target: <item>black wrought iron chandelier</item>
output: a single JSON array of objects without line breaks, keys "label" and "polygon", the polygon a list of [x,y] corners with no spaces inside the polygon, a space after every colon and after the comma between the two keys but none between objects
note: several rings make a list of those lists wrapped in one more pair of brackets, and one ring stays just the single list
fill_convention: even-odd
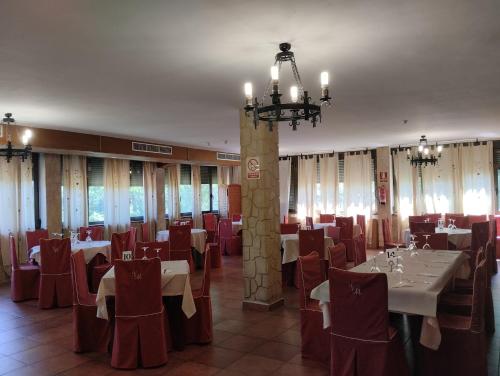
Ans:
[{"label": "black wrought iron chandelier", "polygon": [[30,140],[32,136],[32,132],[30,129],[26,129],[23,134],[21,140],[25,148],[17,148],[13,147],[10,130],[10,125],[16,121],[12,116],[12,113],[6,113],[3,119],[3,123],[5,124],[5,128],[7,139],[7,143],[6,147],[0,149],[0,156],[6,157],[8,164],[13,157],[20,157],[23,162],[31,155],[32,148],[30,144]]},{"label": "black wrought iron chandelier", "polygon": [[[257,127],[259,121],[266,121],[271,132],[274,123],[283,122],[289,122],[290,127],[295,131],[300,124],[300,120],[311,122],[313,127],[316,127],[318,121],[321,122],[321,107],[324,105],[330,105],[332,99],[329,95],[329,77],[328,72],[321,72],[321,92],[320,105],[314,103],[309,96],[308,91],[304,90],[295,60],[294,54],[291,50],[291,43],[282,43],[279,45],[280,51],[276,55],[274,64],[271,68],[271,76],[261,101],[253,97],[253,91],[252,84],[248,82],[244,84],[244,89],[246,100],[246,105],[244,108],[247,116],[253,116],[254,126]],[[282,63],[290,62],[291,68],[296,85],[290,86],[290,102],[283,103],[281,99],[282,95],[279,90],[279,80]],[[269,97],[271,103],[266,99]]]},{"label": "black wrought iron chandelier", "polygon": [[[441,154],[443,149],[443,146],[436,143],[435,147],[429,146],[426,136],[422,135],[419,141],[416,153],[412,154],[411,148],[406,148],[407,154],[407,159],[410,160],[411,165],[418,166],[422,166],[426,167],[428,165],[434,166],[438,163],[438,159],[441,158]],[[433,152],[435,149],[437,157]]]}]

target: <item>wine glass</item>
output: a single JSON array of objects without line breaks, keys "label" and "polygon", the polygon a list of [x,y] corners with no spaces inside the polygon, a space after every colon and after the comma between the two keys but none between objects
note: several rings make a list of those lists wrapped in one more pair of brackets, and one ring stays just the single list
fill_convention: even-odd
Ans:
[{"label": "wine glass", "polygon": [[413,257],[417,255],[418,255],[418,250],[415,239],[416,239],[415,235],[411,234],[410,237],[411,239],[409,244],[408,249],[410,252],[410,256]]},{"label": "wine glass", "polygon": [[423,250],[427,249],[431,249],[431,247],[429,243],[428,244],[428,240],[430,236],[429,234],[424,234],[425,239],[425,243],[422,248]]},{"label": "wine glass", "polygon": [[161,248],[157,248],[155,249],[156,253],[156,257],[160,259],[160,254]]},{"label": "wine glass", "polygon": [[148,247],[146,246],[144,247],[142,247],[143,252],[143,256],[142,258],[143,260],[147,260],[148,259],[146,253],[148,249]]},{"label": "wine glass", "polygon": [[92,242],[92,238],[91,237],[92,231],[89,229],[87,229],[86,232],[87,235],[85,241],[88,242]]},{"label": "wine glass", "polygon": [[438,226],[439,230],[443,230],[444,226],[444,224],[445,224],[443,219],[439,219],[438,222]]},{"label": "wine glass", "polygon": [[374,256],[372,259],[372,264],[370,270],[370,272],[375,273],[380,273],[381,271],[377,264],[377,256]]},{"label": "wine glass", "polygon": [[456,219],[455,221],[455,219],[451,219],[452,223],[452,230],[458,229],[457,228],[455,224]]},{"label": "wine glass", "polygon": [[59,233],[55,232],[51,234],[53,235],[51,236],[55,236],[54,237],[62,239],[64,235],[63,233]]},{"label": "wine glass", "polygon": [[452,223],[453,220],[451,219],[449,219],[449,223],[448,228],[451,229],[452,229],[453,224]]},{"label": "wine glass", "polygon": [[402,262],[402,257],[400,256],[398,256],[394,259],[396,259],[396,264],[392,271],[395,273],[397,273],[398,277],[398,281],[397,286],[400,286],[404,284],[403,277],[404,272],[404,268]]}]

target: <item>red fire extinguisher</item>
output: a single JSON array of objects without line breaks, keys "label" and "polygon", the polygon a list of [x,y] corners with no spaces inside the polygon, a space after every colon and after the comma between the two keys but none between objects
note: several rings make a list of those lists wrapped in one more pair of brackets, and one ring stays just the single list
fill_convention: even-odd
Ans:
[{"label": "red fire extinguisher", "polygon": [[386,203],[386,190],[384,185],[383,185],[378,188],[378,190],[379,200],[380,204],[385,205]]}]

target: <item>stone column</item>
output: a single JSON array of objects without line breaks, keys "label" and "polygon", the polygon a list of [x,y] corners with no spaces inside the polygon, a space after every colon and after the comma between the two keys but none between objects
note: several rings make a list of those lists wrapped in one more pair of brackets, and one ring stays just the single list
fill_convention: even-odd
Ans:
[{"label": "stone column", "polygon": [[[251,117],[247,117],[242,110],[240,117],[241,173],[243,233],[243,256],[244,292],[243,309],[269,310],[283,304],[281,274],[280,231],[279,178],[278,124],[270,132],[267,123],[260,123],[256,130]],[[258,179],[247,179],[247,159],[256,157],[259,161],[260,175]]]},{"label": "stone column", "polygon": [[158,231],[166,229],[165,212],[165,169],[161,168],[157,168],[155,171],[156,185],[156,230]]},{"label": "stone column", "polygon": [[40,185],[39,195],[40,215],[42,228],[46,228],[51,236],[52,233],[60,233],[62,230],[61,200],[62,168],[61,156],[54,154],[41,154],[39,161],[40,172],[39,179],[39,187]]},{"label": "stone column", "polygon": [[[379,200],[377,211],[378,215],[379,229],[378,235],[379,243],[379,247],[383,247],[382,219],[389,219],[392,227],[393,222],[392,219],[392,208],[393,204],[391,199],[392,183],[391,153],[389,147],[382,147],[376,149],[377,167],[377,174],[376,185],[377,189],[376,193],[378,198],[378,188],[383,186],[386,193],[386,204],[381,204]],[[393,230],[393,234],[398,233]]]}]

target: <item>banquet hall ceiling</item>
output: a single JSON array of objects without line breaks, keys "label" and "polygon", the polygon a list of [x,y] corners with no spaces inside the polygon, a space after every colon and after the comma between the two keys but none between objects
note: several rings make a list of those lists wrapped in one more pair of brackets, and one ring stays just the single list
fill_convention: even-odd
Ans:
[{"label": "banquet hall ceiling", "polygon": [[[329,70],[335,105],[324,111],[323,123],[315,129],[306,126],[293,133],[285,123],[280,126],[280,150],[281,154],[362,148],[416,142],[422,133],[432,141],[472,138],[500,138],[500,7],[497,0],[459,0],[303,1],[201,0],[137,1],[1,0],[0,5],[0,113],[13,112],[17,122],[34,126],[120,136],[235,152],[239,151],[239,109],[244,104],[243,83],[252,80],[256,94],[263,92],[279,41],[291,41],[304,85],[315,99],[319,98],[319,75],[322,70]],[[288,80],[284,78],[283,94],[288,97]]]}]

